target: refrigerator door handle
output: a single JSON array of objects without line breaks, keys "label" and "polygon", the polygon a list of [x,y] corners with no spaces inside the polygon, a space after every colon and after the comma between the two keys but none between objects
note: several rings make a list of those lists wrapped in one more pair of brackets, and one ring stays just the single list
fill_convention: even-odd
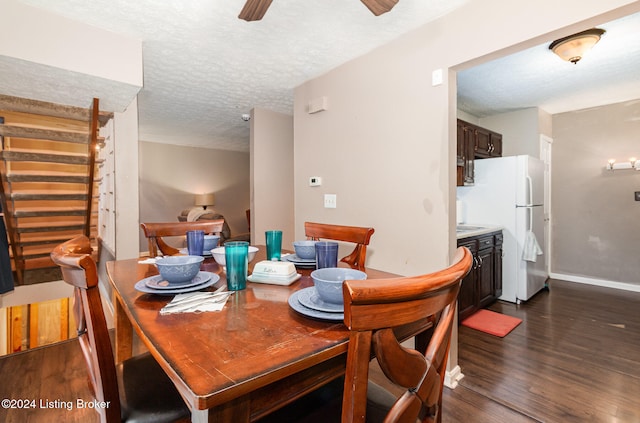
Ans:
[{"label": "refrigerator door handle", "polygon": [[532,205],[533,203],[533,183],[532,178],[528,175],[526,175],[526,177],[528,188],[527,203],[525,204]]}]

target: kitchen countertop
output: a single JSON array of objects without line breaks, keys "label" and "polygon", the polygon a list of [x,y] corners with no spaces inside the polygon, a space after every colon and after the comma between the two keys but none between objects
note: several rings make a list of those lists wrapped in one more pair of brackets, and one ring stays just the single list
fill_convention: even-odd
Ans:
[{"label": "kitchen countertop", "polygon": [[504,228],[501,226],[492,225],[476,224],[460,224],[457,227],[456,235],[457,233],[457,239],[461,239],[491,233],[496,231],[500,231]]}]

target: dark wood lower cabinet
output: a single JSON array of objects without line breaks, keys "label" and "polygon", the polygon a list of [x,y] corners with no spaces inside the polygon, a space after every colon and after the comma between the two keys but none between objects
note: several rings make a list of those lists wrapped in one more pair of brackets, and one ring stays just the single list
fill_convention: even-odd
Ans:
[{"label": "dark wood lower cabinet", "polygon": [[468,317],[476,311],[493,303],[502,293],[502,246],[503,236],[501,230],[492,233],[459,239],[458,246],[464,246],[470,249],[473,256],[473,266],[469,273],[462,281],[458,302],[459,322]]}]

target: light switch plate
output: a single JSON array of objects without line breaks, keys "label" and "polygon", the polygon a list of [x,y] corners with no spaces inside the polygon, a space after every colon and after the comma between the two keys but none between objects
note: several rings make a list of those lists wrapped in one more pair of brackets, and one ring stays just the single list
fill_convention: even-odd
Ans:
[{"label": "light switch plate", "polygon": [[442,84],[443,82],[443,70],[441,69],[437,69],[432,72],[432,86],[437,86]]},{"label": "light switch plate", "polygon": [[336,208],[337,204],[337,198],[336,194],[325,194],[324,197],[324,207],[327,208]]}]

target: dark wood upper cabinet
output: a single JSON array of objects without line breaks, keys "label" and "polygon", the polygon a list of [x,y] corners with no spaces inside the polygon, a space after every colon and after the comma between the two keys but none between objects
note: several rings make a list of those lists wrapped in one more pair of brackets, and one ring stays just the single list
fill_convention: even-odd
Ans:
[{"label": "dark wood upper cabinet", "polygon": [[475,141],[475,147],[474,154],[475,158],[481,158],[500,157],[502,154],[502,135],[480,127],[475,127],[474,131]]},{"label": "dark wood upper cabinet", "polygon": [[474,184],[474,160],[483,158],[502,157],[502,135],[500,134],[459,119],[457,121],[457,186],[465,186]]}]

